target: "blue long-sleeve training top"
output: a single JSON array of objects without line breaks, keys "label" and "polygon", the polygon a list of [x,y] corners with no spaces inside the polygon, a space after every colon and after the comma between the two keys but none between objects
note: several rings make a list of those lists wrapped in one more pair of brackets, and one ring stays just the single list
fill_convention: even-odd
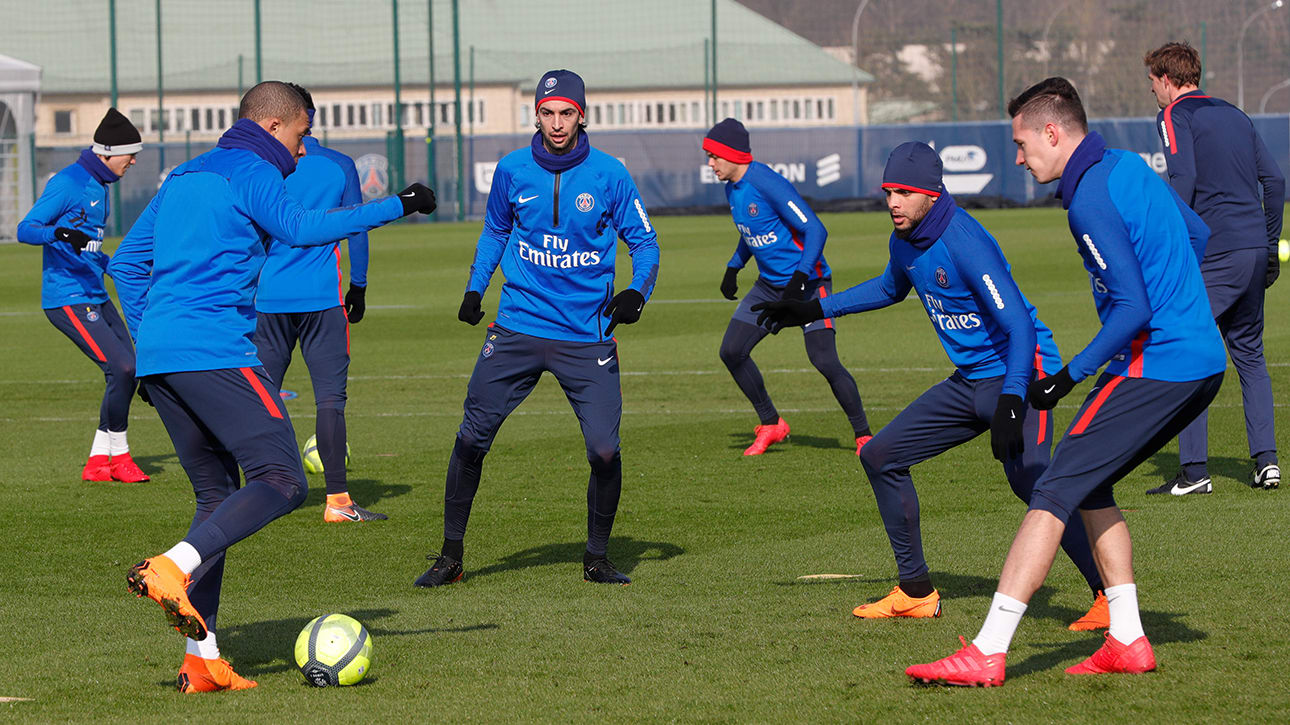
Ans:
[{"label": "blue long-sleeve training top", "polygon": [[1206,224],[1135,153],[1107,148],[1100,134],[1089,133],[1069,158],[1059,182],[1058,195],[1067,211],[1069,226],[1088,275],[1102,327],[1091,342],[1068,362],[1069,373],[1076,382],[1092,374],[1105,364],[1109,374],[1177,382],[1199,380],[1224,370],[1227,356],[1213,317],[1198,263],[1205,253]]},{"label": "blue long-sleeve training top", "polygon": [[70,244],[55,240],[55,230],[59,227],[75,228],[87,234],[90,238],[102,241],[109,213],[107,185],[98,179],[87,169],[84,161],[79,160],[61,170],[50,179],[40,197],[17,226],[17,239],[23,243],[42,246],[42,268],[41,307],[48,309],[79,303],[101,304],[109,299],[102,280],[109,258],[105,253],[83,251],[78,255]]},{"label": "blue long-sleeve training top", "polygon": [[728,266],[742,269],[751,257],[756,259],[759,275],[772,285],[781,286],[787,284],[794,273],[799,271],[814,279],[831,276],[831,271],[822,254],[828,233],[823,224],[794,188],[792,184],[764,163],[753,161],[738,182],[726,183],[724,188],[734,222],[741,236]]},{"label": "blue long-sleeve training top", "polygon": [[127,234],[107,268],[115,282],[127,324],[136,341],[136,375],[248,367],[260,365],[254,343],[256,287],[270,237],[301,245],[327,244],[402,217],[402,201],[391,196],[346,209],[307,210],[287,194],[282,171],[249,149],[217,147],[179,166],[170,175]]},{"label": "blue long-sleeve training top", "polygon": [[[547,339],[587,342],[606,340],[604,306],[613,295],[617,239],[625,241],[632,259],[631,287],[650,299],[660,265],[657,238],[634,182],[621,162],[593,147],[579,164],[560,172],[547,171],[534,160],[531,148],[526,147],[504,156],[495,169],[483,224],[466,290],[483,294],[499,262],[505,278],[495,323],[510,330]],[[578,143],[587,143],[585,134]]]},{"label": "blue long-sleeve training top", "polygon": [[1157,114],[1157,129],[1164,145],[1170,183],[1182,200],[1198,213],[1210,229],[1207,256],[1239,249],[1267,247],[1274,254],[1281,235],[1286,186],[1284,176],[1247,115],[1230,103],[1196,90],[1183,94]]},{"label": "blue long-sleeve training top", "polygon": [[1049,375],[1061,368],[1061,360],[1051,330],[1038,318],[1036,310],[1018,289],[1009,265],[995,239],[947,193],[941,195],[907,240],[893,233],[889,241],[890,261],[880,276],[820,300],[827,317],[881,308],[903,300],[911,288],[915,289],[948,356],[963,376],[973,380],[1004,375],[1001,393],[1024,396],[1036,366]]},{"label": "blue long-sleeve training top", "polygon": [[[332,244],[299,247],[275,238],[269,247],[267,258],[261,271],[256,299],[257,312],[280,313],[314,312],[343,305],[344,289],[339,240]],[[286,178],[286,191],[306,209],[328,209],[362,204],[362,192],[354,162],[343,153],[324,147],[310,135],[304,139],[306,155],[299,160],[295,171]],[[361,288],[366,286],[369,254],[367,231],[362,231],[350,236],[347,243],[349,260],[350,281]]]}]

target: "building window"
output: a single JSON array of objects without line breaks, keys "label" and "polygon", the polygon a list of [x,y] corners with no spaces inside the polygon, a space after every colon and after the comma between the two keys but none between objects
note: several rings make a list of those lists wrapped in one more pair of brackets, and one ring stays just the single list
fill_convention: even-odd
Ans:
[{"label": "building window", "polygon": [[189,118],[190,121],[189,126],[190,130],[197,131],[201,131],[201,113],[200,109],[195,108],[190,109]]},{"label": "building window", "polygon": [[54,131],[58,134],[68,134],[72,133],[72,110],[58,110],[54,112]]},{"label": "building window", "polygon": [[132,124],[142,132],[144,129],[145,115],[143,109],[135,108],[129,111],[129,117]]},{"label": "building window", "polygon": [[827,100],[827,118],[831,120],[835,119],[836,117],[835,101],[832,97]]}]

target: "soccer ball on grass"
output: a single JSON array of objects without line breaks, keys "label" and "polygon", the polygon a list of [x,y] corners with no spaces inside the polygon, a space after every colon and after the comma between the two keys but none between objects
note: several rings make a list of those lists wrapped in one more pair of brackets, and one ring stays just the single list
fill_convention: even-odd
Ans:
[{"label": "soccer ball on grass", "polygon": [[[316,435],[311,435],[305,444],[302,450],[303,465],[307,472],[313,474],[320,474],[324,472],[324,466],[317,448]],[[347,441],[345,463],[347,469],[351,449]]]},{"label": "soccer ball on grass", "polygon": [[372,652],[372,638],[360,622],[346,615],[335,613],[318,617],[306,625],[297,638],[294,651],[296,663],[309,684],[318,687],[355,685],[370,672]]}]

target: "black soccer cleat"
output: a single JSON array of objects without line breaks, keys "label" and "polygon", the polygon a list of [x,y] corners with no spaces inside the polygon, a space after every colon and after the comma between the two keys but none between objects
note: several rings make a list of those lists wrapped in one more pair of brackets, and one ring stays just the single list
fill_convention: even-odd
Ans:
[{"label": "black soccer cleat", "polygon": [[1273,463],[1255,471],[1251,484],[1251,488],[1269,490],[1278,488],[1281,476],[1278,464]]},{"label": "black soccer cleat", "polygon": [[463,578],[464,572],[462,562],[449,556],[437,553],[431,553],[425,558],[433,560],[433,565],[415,581],[415,586],[425,588],[436,587],[458,582]]},{"label": "black soccer cleat", "polygon": [[1207,476],[1197,481],[1188,480],[1184,473],[1180,472],[1177,476],[1161,485],[1147,490],[1146,494],[1170,494],[1176,496],[1195,494],[1207,494],[1212,493],[1212,483],[1211,478]]},{"label": "black soccer cleat", "polygon": [[595,583],[627,585],[631,583],[631,579],[618,571],[608,559],[603,557],[584,563],[584,580]]}]

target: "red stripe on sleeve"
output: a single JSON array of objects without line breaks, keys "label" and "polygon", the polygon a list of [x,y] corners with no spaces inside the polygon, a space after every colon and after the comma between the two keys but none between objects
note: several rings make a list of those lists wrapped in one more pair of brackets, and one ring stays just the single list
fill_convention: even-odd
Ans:
[{"label": "red stripe on sleeve", "polygon": [[1070,431],[1071,435],[1082,434],[1091,422],[1100,408],[1108,398],[1113,390],[1126,378],[1119,376],[1115,376],[1105,385],[1079,419],[1076,424]]},{"label": "red stripe on sleeve", "polygon": [[1177,147],[1176,138],[1172,121],[1172,108],[1180,101],[1188,99],[1207,99],[1211,96],[1187,96],[1176,99],[1164,109],[1164,121],[1166,129],[1167,139],[1166,139],[1170,154],[1173,155],[1177,153]]},{"label": "red stripe on sleeve", "polygon": [[70,306],[63,306],[62,308],[77,331],[82,337],[92,351],[100,362],[106,362],[106,357],[100,348],[74,313]]},{"label": "red stripe on sleeve", "polygon": [[271,416],[282,420],[283,416],[277,407],[273,399],[251,368],[239,368],[239,369],[257,394]]}]

